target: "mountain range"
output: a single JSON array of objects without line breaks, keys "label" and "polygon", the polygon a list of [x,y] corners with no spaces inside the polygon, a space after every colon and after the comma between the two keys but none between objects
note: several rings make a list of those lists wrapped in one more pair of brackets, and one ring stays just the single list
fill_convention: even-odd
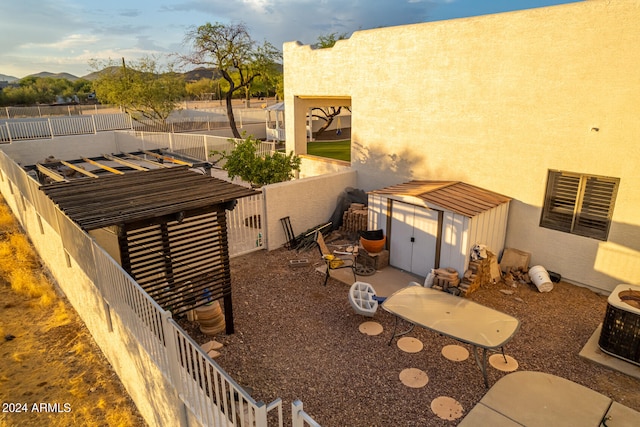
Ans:
[{"label": "mountain range", "polygon": [[[32,76],[45,78],[46,77],[67,79],[73,81],[80,79],[83,79],[91,81],[96,79],[100,73],[105,71],[107,69],[99,71],[93,72],[82,77],[78,77],[69,73],[61,73],[41,72],[36,74],[32,74],[26,77]],[[193,70],[181,73],[186,81],[196,81],[205,78],[219,78],[220,76],[215,69],[211,69],[200,67]],[[20,78],[8,75],[0,74],[0,81],[6,81],[10,83],[16,81],[20,80]]]}]

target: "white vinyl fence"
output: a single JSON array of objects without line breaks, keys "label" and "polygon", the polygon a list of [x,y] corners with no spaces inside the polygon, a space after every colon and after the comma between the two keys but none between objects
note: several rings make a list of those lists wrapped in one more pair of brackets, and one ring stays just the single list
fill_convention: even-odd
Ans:
[{"label": "white vinyl fence", "polygon": [[[172,401],[177,395],[189,414],[184,420],[175,420],[175,426],[187,426],[191,417],[204,426],[267,426],[270,412],[278,425],[283,427],[282,403],[280,398],[267,405],[256,401],[239,386],[222,368],[205,353],[171,317],[171,313],[164,310],[99,246],[40,191],[38,183],[27,175],[25,171],[0,150],[0,189],[46,263],[51,266],[52,273],[65,294],[72,295],[97,293],[105,303],[101,310],[97,300],[89,298],[75,307],[90,329],[98,323],[103,326],[105,319],[109,326],[110,337],[101,336],[101,329],[91,331],[98,343],[110,343],[103,351],[114,367],[121,369],[133,369],[144,378],[146,366],[142,361],[127,363],[132,358],[141,358],[139,354],[130,350],[132,336],[174,390],[167,391],[149,382],[145,387],[153,389],[153,393],[131,394],[139,408],[153,408],[157,400]],[[61,250],[51,250],[52,239],[58,239],[64,250],[89,280],[89,285],[79,282],[70,271],[72,263],[68,261],[67,270],[61,269],[52,258],[59,254]],[[127,388],[142,386],[121,373],[117,372]],[[57,235],[44,237],[41,221],[45,221]],[[126,336],[120,336],[117,328],[112,328],[116,316],[127,332]],[[296,419],[304,415],[300,408],[294,415],[293,425],[300,425]],[[179,408],[159,408],[169,414],[180,412]],[[38,218],[38,223],[26,220],[29,216]],[[93,289],[77,289],[88,285]],[[157,425],[153,420],[146,419],[150,424]],[[124,350],[113,351],[114,346]]]},{"label": "white vinyl fence", "polygon": [[57,136],[94,134],[98,132],[105,131],[128,129],[132,129],[132,123],[129,115],[122,113],[108,114],[89,115],[65,117],[31,118],[22,119],[0,120],[0,143],[4,143],[23,140],[42,139],[50,139]]},{"label": "white vinyl fence", "polygon": [[[87,115],[73,114],[47,117],[43,117],[37,112],[40,107],[22,107],[26,109],[20,117],[10,116],[0,119],[0,143],[4,143],[23,140],[52,138],[56,136],[91,134],[104,131],[131,129],[138,131],[179,133],[201,131],[213,131],[230,126],[225,116],[214,115],[202,116],[170,117],[165,124],[145,119],[133,120],[129,114],[125,113],[103,114],[91,114]],[[243,128],[251,124],[264,123],[264,110],[238,109],[235,114],[238,127]]]},{"label": "white vinyl fence", "polygon": [[[150,149],[150,143],[155,148],[167,149],[172,152],[179,154],[183,154],[202,161],[208,161],[214,163],[215,167],[222,168],[225,161],[220,159],[220,155],[213,155],[212,152],[223,152],[228,154],[233,150],[236,139],[210,135],[196,134],[180,134],[161,132],[146,132],[137,131],[124,133],[124,134],[144,142],[146,148]],[[257,153],[258,157],[275,152],[275,144],[272,142],[267,142],[261,141]],[[134,149],[134,144],[130,140],[126,142],[128,149]],[[120,140],[124,140],[123,133],[120,133]]]}]

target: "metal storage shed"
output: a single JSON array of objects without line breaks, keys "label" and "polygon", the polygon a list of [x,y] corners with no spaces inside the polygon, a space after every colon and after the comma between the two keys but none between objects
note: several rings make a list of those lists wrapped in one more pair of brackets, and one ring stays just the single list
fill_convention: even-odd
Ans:
[{"label": "metal storage shed", "polygon": [[449,267],[454,268],[462,276],[468,267],[470,258],[470,252],[475,244],[484,244],[494,254],[499,255],[504,248],[509,205],[511,198],[500,194],[458,181],[411,181],[405,183],[369,192],[368,229],[384,229],[387,240],[391,265],[424,277],[432,268]]}]

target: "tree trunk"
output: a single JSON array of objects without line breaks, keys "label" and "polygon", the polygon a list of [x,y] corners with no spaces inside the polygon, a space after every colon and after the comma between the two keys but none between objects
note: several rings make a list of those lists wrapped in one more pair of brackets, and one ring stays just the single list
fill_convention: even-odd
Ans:
[{"label": "tree trunk", "polygon": [[322,118],[321,119],[325,120],[325,124],[319,128],[316,134],[316,135],[320,135],[323,132],[331,125],[333,121],[333,117],[330,117],[326,119]]},{"label": "tree trunk", "polygon": [[226,105],[227,115],[232,132],[235,138],[240,139],[241,136],[237,128],[233,111],[232,104],[232,98],[233,92],[230,91],[225,97]]}]

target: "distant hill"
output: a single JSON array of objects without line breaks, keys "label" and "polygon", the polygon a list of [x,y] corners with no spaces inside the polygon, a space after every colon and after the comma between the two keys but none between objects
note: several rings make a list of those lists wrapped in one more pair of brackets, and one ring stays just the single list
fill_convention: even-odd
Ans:
[{"label": "distant hill", "polygon": [[192,82],[200,80],[204,78],[211,79],[217,79],[221,77],[221,75],[216,69],[200,67],[193,70],[183,73],[182,74],[186,82]]},{"label": "distant hill", "polygon": [[[185,81],[190,82],[197,81],[203,78],[212,78],[216,79],[221,77],[221,74],[212,68],[206,68],[200,67],[193,70],[182,73],[177,73],[178,75],[182,75]],[[92,81],[96,79],[103,73],[114,69],[119,67],[117,66],[112,66],[99,71],[93,72],[80,78],[87,80]]]},{"label": "distant hill", "polygon": [[78,77],[68,73],[55,73],[45,72],[41,72],[36,74],[32,74],[26,77],[34,76],[32,77],[48,78],[46,77],[65,79],[72,81],[75,81],[79,79]]},{"label": "distant hill", "polygon": [[20,80],[16,77],[10,76],[8,75],[0,74],[0,81],[6,81],[10,83],[14,81]]},{"label": "distant hill", "polygon": [[[98,78],[98,76],[108,70],[118,68],[118,66],[111,66],[113,67],[108,67],[102,70],[93,72],[81,77],[78,77],[69,73],[60,73],[42,72],[35,74],[31,74],[30,76],[46,78],[44,77],[60,78],[67,79],[71,81],[75,81],[81,79],[92,81]],[[221,77],[221,75],[215,68],[208,68],[201,67],[182,73],[177,73],[182,75],[185,81],[192,82],[205,78],[210,79],[217,79]],[[0,74],[0,81],[6,81],[11,82],[21,79],[11,76]]]},{"label": "distant hill", "polygon": [[82,77],[80,78],[91,81],[95,80],[103,73],[109,70],[112,70],[120,67],[116,66],[110,66],[112,67],[107,67],[102,70],[93,72]]}]

